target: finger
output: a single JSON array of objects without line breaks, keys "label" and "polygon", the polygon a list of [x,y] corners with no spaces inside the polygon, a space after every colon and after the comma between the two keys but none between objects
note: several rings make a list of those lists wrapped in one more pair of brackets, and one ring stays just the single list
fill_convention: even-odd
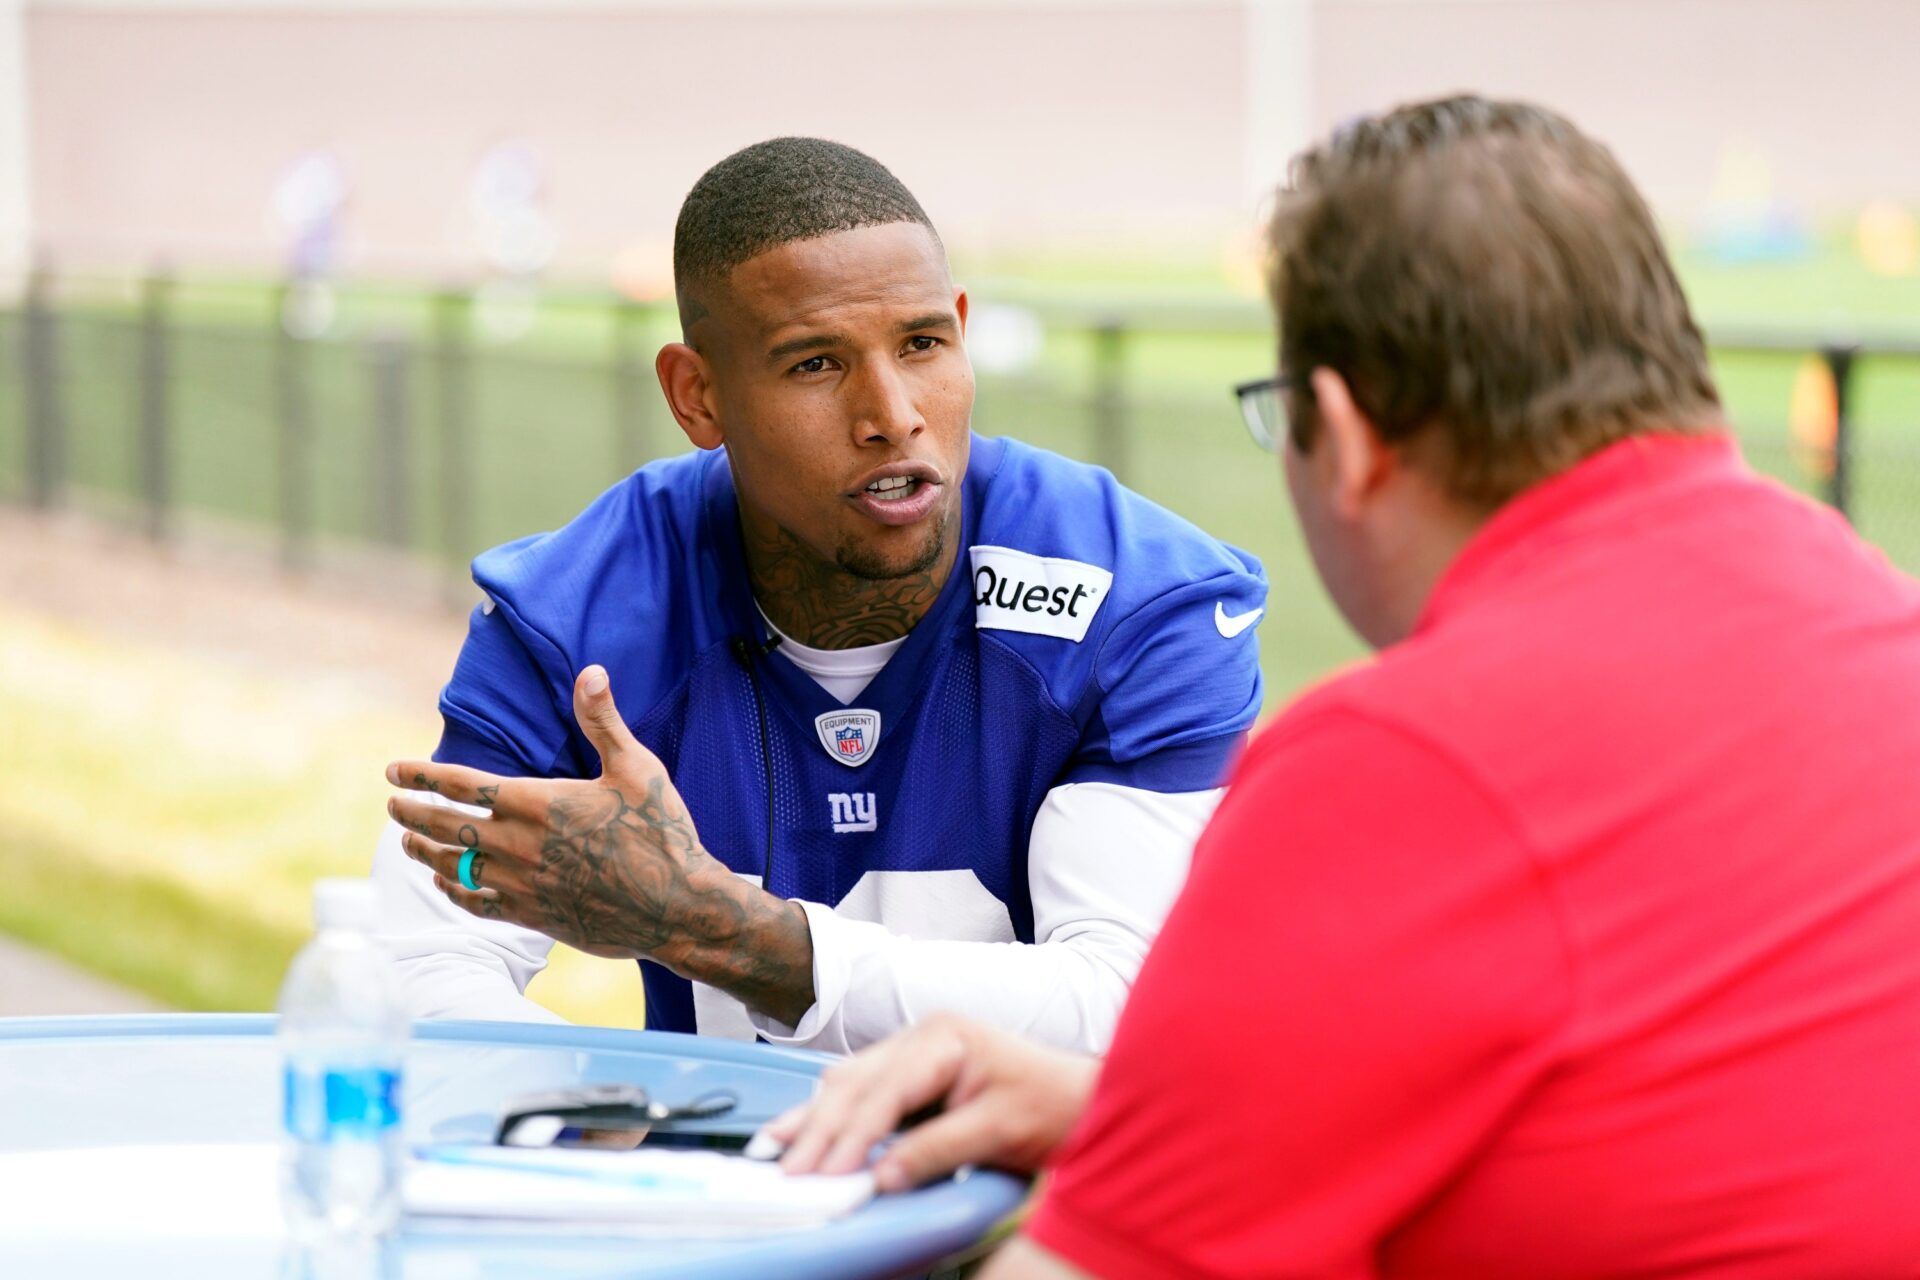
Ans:
[{"label": "finger", "polygon": [[789,1142],[780,1164],[789,1175],[818,1172],[821,1160],[844,1130],[854,1104],[877,1079],[869,1066],[873,1055],[884,1054],[884,1049],[877,1046],[862,1054],[835,1064],[823,1072],[819,1091],[807,1106],[803,1121]]},{"label": "finger", "polygon": [[580,672],[574,687],[574,709],[577,723],[600,756],[603,773],[611,771],[622,755],[641,749],[619,712],[611,691],[609,678],[604,668],[596,664],[587,667]]},{"label": "finger", "polygon": [[843,1128],[819,1163],[820,1173],[850,1172],[865,1166],[873,1145],[898,1129],[905,1117],[943,1098],[949,1098],[968,1063],[969,1044],[956,1022],[941,1015],[903,1035],[893,1061],[886,1065],[883,1087],[871,1090],[849,1109]]},{"label": "finger", "polygon": [[483,771],[462,766],[428,761],[397,761],[387,766],[386,779],[390,784],[408,790],[437,794],[454,801],[494,809],[498,806],[502,787],[511,780]]},{"label": "finger", "polygon": [[387,807],[390,816],[408,831],[457,848],[485,848],[496,853],[505,852],[509,842],[507,825],[497,820],[475,817],[422,797],[399,794],[389,798]]},{"label": "finger", "polygon": [[909,1189],[969,1164],[1005,1164],[1018,1169],[1021,1164],[1011,1134],[1018,1131],[1018,1117],[1006,1113],[1013,1104],[1005,1092],[997,1092],[947,1112],[903,1135],[874,1165],[875,1188],[885,1193]]},{"label": "finger", "polygon": [[902,1118],[915,1109],[948,1093],[966,1060],[965,1041],[946,1019],[938,1019],[897,1035],[829,1069],[781,1164],[789,1172],[847,1172],[863,1167],[872,1145],[896,1129]]},{"label": "finger", "polygon": [[456,882],[436,874],[434,878],[434,886],[453,903],[477,917],[488,919],[514,919],[507,912],[507,901],[498,891],[484,888],[477,892],[467,891]]},{"label": "finger", "polygon": [[402,834],[401,847],[407,856],[427,867],[435,875],[453,881],[457,880],[457,861],[465,850],[445,845],[409,831]]},{"label": "finger", "polygon": [[[456,885],[461,885],[459,867],[468,847],[450,847],[409,832],[402,835],[402,848],[410,857],[428,867],[436,876]],[[492,856],[484,850],[476,850],[469,869],[469,879],[479,888],[499,890],[502,886],[487,879]]]},{"label": "finger", "polygon": [[958,1069],[947,1070],[944,1060],[925,1064],[901,1062],[885,1078],[850,1104],[832,1141],[818,1161],[817,1171],[824,1174],[850,1173],[866,1166],[873,1147],[898,1129],[904,1119],[924,1102],[945,1095]]}]

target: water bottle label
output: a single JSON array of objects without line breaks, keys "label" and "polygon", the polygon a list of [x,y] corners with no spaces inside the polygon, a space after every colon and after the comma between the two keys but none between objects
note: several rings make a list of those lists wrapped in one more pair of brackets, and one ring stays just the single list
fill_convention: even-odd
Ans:
[{"label": "water bottle label", "polygon": [[303,1070],[290,1066],[285,1069],[284,1120],[286,1131],[301,1141],[323,1141],[338,1138],[360,1139],[377,1137],[399,1124],[399,1071],[383,1067],[316,1070]]}]

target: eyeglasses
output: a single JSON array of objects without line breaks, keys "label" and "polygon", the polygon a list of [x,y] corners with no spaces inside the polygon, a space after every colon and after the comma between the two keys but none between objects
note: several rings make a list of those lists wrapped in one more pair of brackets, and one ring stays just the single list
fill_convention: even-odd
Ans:
[{"label": "eyeglasses", "polygon": [[1288,374],[1238,384],[1233,388],[1246,426],[1256,445],[1268,452],[1277,452],[1281,435],[1286,426],[1286,413],[1282,394],[1294,381]]},{"label": "eyeglasses", "polygon": [[586,1129],[629,1131],[645,1135],[651,1130],[670,1130],[677,1125],[699,1128],[702,1123],[727,1117],[738,1104],[733,1092],[719,1089],[677,1106],[652,1100],[644,1089],[634,1085],[610,1084],[585,1086],[522,1097],[511,1102],[503,1113],[494,1138],[497,1146],[542,1147],[554,1144],[565,1131]]}]

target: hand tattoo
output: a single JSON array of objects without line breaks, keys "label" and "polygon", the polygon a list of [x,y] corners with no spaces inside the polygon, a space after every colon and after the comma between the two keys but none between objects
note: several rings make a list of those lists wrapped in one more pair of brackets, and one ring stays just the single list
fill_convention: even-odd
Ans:
[{"label": "hand tattoo", "polygon": [[657,960],[680,974],[714,985],[791,1023],[812,1003],[811,942],[803,912],[740,881],[700,845],[691,822],[662,775],[647,780],[643,795],[631,796],[605,778],[594,790],[550,803],[547,838],[529,888],[541,912],[560,936],[624,947]]}]

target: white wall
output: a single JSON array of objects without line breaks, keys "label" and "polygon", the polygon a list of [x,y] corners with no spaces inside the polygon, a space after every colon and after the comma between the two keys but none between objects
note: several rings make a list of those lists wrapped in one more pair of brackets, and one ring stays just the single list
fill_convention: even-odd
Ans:
[{"label": "white wall", "polygon": [[6,291],[25,266],[32,235],[28,111],[25,47],[25,0],[0,0],[0,291]]},{"label": "white wall", "polygon": [[1245,110],[1245,146],[1243,181],[1249,199],[1257,203],[1266,196],[1280,179],[1287,159],[1313,141],[1312,0],[1247,0],[1245,47],[1247,99]]}]

